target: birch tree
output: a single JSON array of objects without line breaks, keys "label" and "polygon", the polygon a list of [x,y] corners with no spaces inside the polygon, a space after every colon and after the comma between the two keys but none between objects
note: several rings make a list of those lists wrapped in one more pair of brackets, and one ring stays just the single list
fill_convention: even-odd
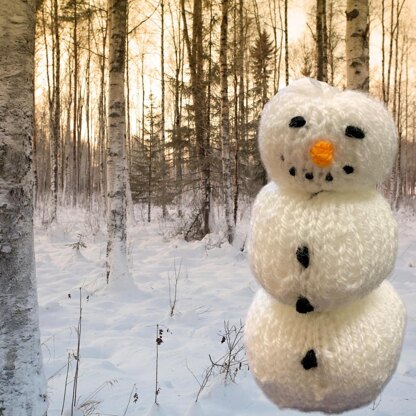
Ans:
[{"label": "birch tree", "polygon": [[107,214],[106,205],[107,184],[106,165],[106,159],[105,154],[107,134],[106,123],[106,97],[105,93],[106,87],[106,61],[107,49],[108,27],[108,11],[106,10],[101,18],[102,22],[102,27],[99,29],[102,35],[101,42],[101,48],[99,60],[100,77],[99,98],[98,107],[99,111],[98,118],[99,162],[99,187],[101,195],[100,196],[103,203],[104,211]]},{"label": "birch tree", "polygon": [[222,165],[224,181],[224,190],[225,212],[227,231],[227,238],[230,244],[233,242],[235,230],[233,218],[232,203],[231,174],[229,116],[228,87],[228,63],[227,59],[228,39],[228,11],[229,5],[228,0],[222,0],[222,11],[220,47],[220,67],[221,89],[221,132],[222,154]]},{"label": "birch tree", "polygon": [[91,54],[92,44],[91,40],[92,24],[92,13],[89,7],[87,18],[87,54],[86,77],[86,118],[87,140],[87,152],[86,175],[86,182],[87,205],[90,210],[92,202],[92,179],[91,166],[92,162],[91,147],[91,110],[90,112],[91,102],[90,98],[91,92]]},{"label": "birch tree", "polygon": [[161,0],[160,4],[161,8],[161,23],[160,44],[160,48],[161,82],[161,122],[160,137],[161,145],[162,149],[160,155],[161,159],[162,179],[161,187],[162,189],[162,214],[165,219],[167,215],[166,198],[166,171],[165,148],[165,39],[164,30],[165,26],[164,21],[164,9],[165,5],[164,0]]},{"label": "birch tree", "polygon": [[108,232],[107,253],[107,282],[115,280],[127,280],[129,276],[127,264],[126,202],[126,156],[125,152],[126,130],[125,97],[124,85],[125,77],[127,5],[127,0],[108,0],[109,20],[109,92],[107,167],[107,201],[108,205],[107,214],[107,228]]},{"label": "birch tree", "polygon": [[11,2],[0,0],[0,200],[0,354],[0,414],[6,416],[38,416],[47,415],[46,388],[43,374],[39,332],[33,240],[33,207],[32,198],[33,176],[31,168],[34,113],[34,42],[35,0],[18,0]]},{"label": "birch tree", "polygon": [[72,203],[73,207],[77,207],[77,202],[79,187],[78,188],[79,176],[79,155],[80,149],[77,142],[79,141],[78,128],[78,73],[79,67],[78,44],[78,13],[77,4],[78,0],[73,0],[73,17],[74,21],[73,26],[73,41],[74,63],[74,82],[73,86],[74,90],[73,101],[73,150],[72,169],[73,173],[72,196]]},{"label": "birch tree", "polygon": [[58,191],[58,152],[60,140],[60,117],[61,113],[60,100],[60,37],[58,15],[58,0],[53,0],[53,26],[54,52],[53,67],[54,71],[53,76],[53,96],[52,100],[53,106],[53,115],[51,115],[52,120],[50,153],[51,157],[51,185],[52,207],[51,222],[56,221],[57,217]]},{"label": "birch tree", "polygon": [[369,90],[369,11],[368,0],[347,0],[346,19],[346,50],[347,72],[347,88],[352,89],[357,89],[367,91]]},{"label": "birch tree", "polygon": [[[240,190],[240,182],[239,178],[240,172],[240,145],[245,143],[245,127],[244,84],[244,67],[246,40],[246,28],[244,24],[244,0],[240,0],[238,4],[238,14],[237,11],[237,3],[234,8],[234,51],[235,55],[234,60],[234,92],[235,96],[234,101],[234,135],[235,141],[234,162],[234,198],[233,217],[235,226],[237,222],[238,205]],[[274,72],[275,82],[274,84],[275,92],[278,87],[280,78],[280,69],[282,46],[282,41],[283,37],[281,36],[278,65],[276,62]],[[238,27],[238,35],[237,32],[237,25]]]}]

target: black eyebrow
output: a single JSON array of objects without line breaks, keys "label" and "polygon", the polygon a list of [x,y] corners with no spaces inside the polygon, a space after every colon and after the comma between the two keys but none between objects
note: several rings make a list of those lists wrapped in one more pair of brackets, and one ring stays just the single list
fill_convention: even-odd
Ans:
[{"label": "black eyebrow", "polygon": [[290,120],[289,127],[294,128],[298,128],[302,127],[306,124],[306,120],[301,116],[295,116]]},{"label": "black eyebrow", "polygon": [[345,135],[348,137],[350,137],[358,139],[363,139],[365,136],[365,134],[361,128],[355,126],[349,125],[348,125],[345,130]]}]

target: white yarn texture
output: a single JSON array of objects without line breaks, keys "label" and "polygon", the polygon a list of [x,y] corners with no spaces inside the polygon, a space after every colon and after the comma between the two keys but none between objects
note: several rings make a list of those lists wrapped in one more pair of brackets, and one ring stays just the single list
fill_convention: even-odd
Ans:
[{"label": "white yarn texture", "polygon": [[[381,286],[366,297],[331,311],[301,315],[293,308],[277,301],[262,289],[258,291],[248,313],[246,324],[246,340],[250,368],[264,392],[271,400],[281,407],[295,408],[306,411],[318,410],[330,413],[336,413],[364,405],[373,401],[390,378],[396,367],[400,352],[404,322],[404,312],[402,303],[392,286],[387,282],[383,282]],[[306,352],[311,349],[315,350],[318,363],[318,367],[305,371],[300,363]]]},{"label": "white yarn texture", "polygon": [[[397,227],[389,205],[374,187],[390,174],[397,148],[395,124],[384,105],[363,93],[352,91],[339,91],[324,83],[306,78],[294,82],[280,92],[266,105],[260,121],[259,140],[260,153],[271,182],[261,190],[253,206],[249,244],[250,263],[254,274],[261,286],[248,312],[245,333],[248,359],[257,382],[269,398],[279,406],[311,411],[317,410],[329,413],[338,413],[368,404],[376,399],[393,374],[399,359],[405,328],[405,308],[392,286],[385,281],[393,269],[397,250]],[[332,146],[331,161],[322,167],[313,160],[311,148],[322,140]],[[293,123],[295,117],[302,117],[302,123]]]}]

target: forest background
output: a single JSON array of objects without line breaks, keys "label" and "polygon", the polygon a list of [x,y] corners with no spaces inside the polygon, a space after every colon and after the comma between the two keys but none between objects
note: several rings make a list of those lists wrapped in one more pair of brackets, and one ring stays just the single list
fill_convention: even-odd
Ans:
[{"label": "forest background", "polygon": [[[413,200],[415,189],[415,115],[414,30],[411,23],[416,3],[403,0],[360,2],[360,19],[348,19],[346,1],[255,0],[199,1],[133,1],[129,2],[126,11],[125,80],[126,136],[125,140],[126,202],[146,204],[148,221],[152,221],[152,206],[160,206],[165,219],[170,206],[172,215],[187,216],[183,231],[186,239],[201,238],[211,230],[210,213],[213,203],[223,205],[228,238],[232,242],[238,215],[239,200],[252,199],[267,179],[257,151],[257,132],[259,116],[264,105],[278,90],[292,80],[304,76],[317,78],[340,88],[347,87],[347,65],[357,54],[361,61],[364,84],[359,81],[349,87],[364,89],[385,102],[392,112],[398,126],[400,149],[391,181],[386,185],[386,194],[396,208]],[[34,149],[36,204],[43,206],[45,221],[54,222],[58,204],[106,209],[107,181],[106,151],[108,142],[107,116],[108,64],[108,11],[104,2],[95,0],[43,1],[37,15],[36,50],[36,131]],[[358,30],[359,43],[355,42],[351,31]],[[347,21],[359,26],[347,29]]]}]

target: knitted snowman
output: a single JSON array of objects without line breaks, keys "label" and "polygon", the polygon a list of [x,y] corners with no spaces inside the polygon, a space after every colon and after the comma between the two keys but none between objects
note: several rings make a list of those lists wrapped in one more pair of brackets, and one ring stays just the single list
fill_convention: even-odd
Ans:
[{"label": "knitted snowman", "polygon": [[368,404],[375,399],[390,379],[398,363],[405,328],[405,308],[393,287],[385,280],[393,269],[397,248],[396,224],[388,204],[376,189],[376,185],[385,179],[392,167],[397,148],[395,124],[384,105],[364,94],[354,91],[340,91],[324,83],[304,77],[282,90],[265,106],[261,119],[259,133],[260,154],[271,181],[258,195],[253,208],[249,249],[252,270],[262,288],[258,291],[249,310],[246,323],[246,347],[251,368],[258,383],[268,397],[280,407],[336,413]]}]

